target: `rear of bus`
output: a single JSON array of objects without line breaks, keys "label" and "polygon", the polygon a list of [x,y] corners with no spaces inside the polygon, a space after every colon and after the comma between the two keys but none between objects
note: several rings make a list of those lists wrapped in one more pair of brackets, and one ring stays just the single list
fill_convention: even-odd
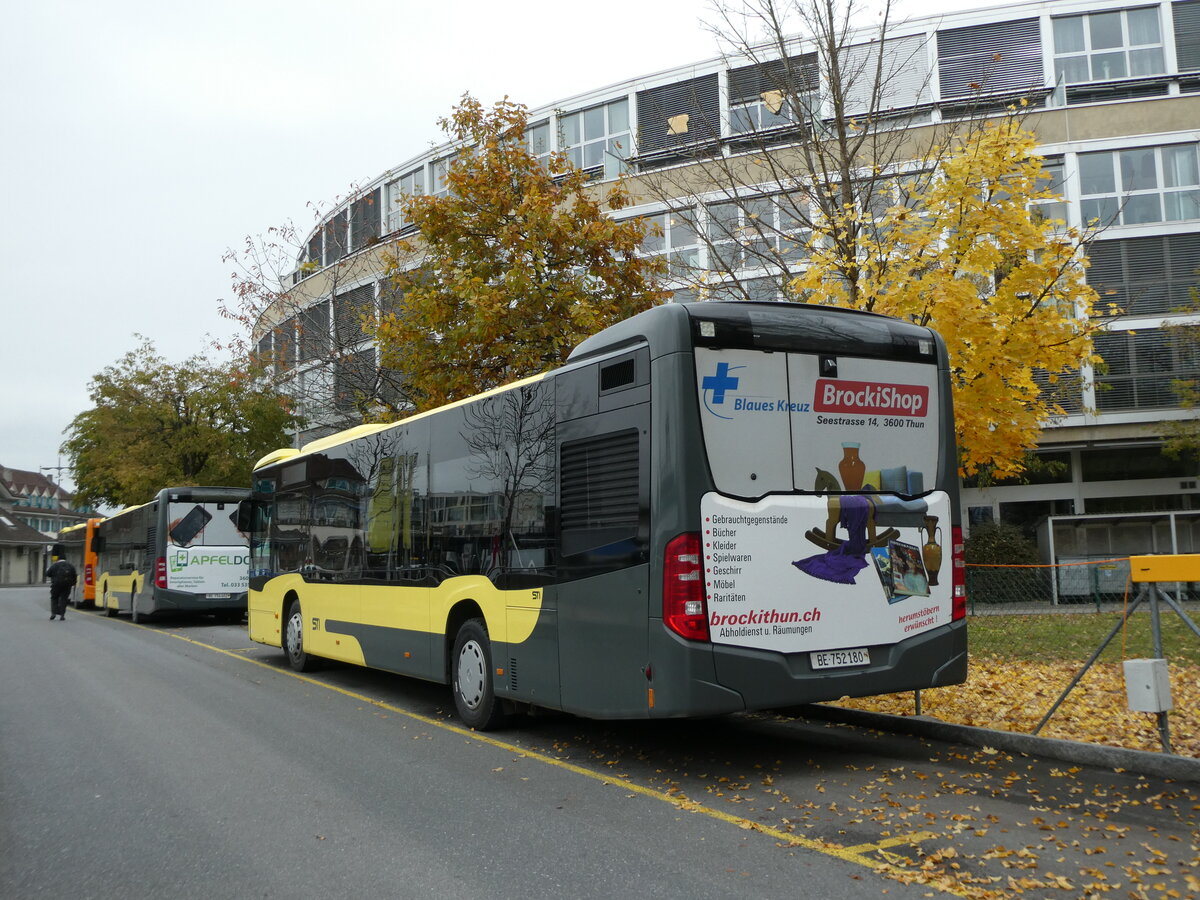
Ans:
[{"label": "rear of bus", "polygon": [[[873,314],[794,304],[691,304],[673,320],[674,335],[652,347],[653,432],[674,437],[653,442],[651,452],[659,497],[679,500],[654,504],[651,585],[662,583],[661,622],[650,622],[650,715],[774,707],[961,683],[967,672],[967,642],[955,447],[946,349],[932,330]],[[669,447],[695,448],[682,459],[668,458]]]},{"label": "rear of bus", "polygon": [[102,519],[97,517],[61,530],[58,534],[58,542],[57,547],[65,553],[65,558],[76,568],[77,578],[77,587],[72,590],[72,602],[78,608],[95,605],[96,592],[97,555],[92,544],[96,529]]},{"label": "rear of bus", "polygon": [[238,515],[239,503],[249,497],[249,490],[233,487],[177,487],[166,489],[159,494],[156,533],[146,541],[154,551],[153,597],[138,598],[137,612],[151,613],[167,610],[212,613],[232,621],[240,621],[246,610],[249,566],[248,535],[239,529]]},{"label": "rear of bus", "polygon": [[82,566],[79,572],[80,594],[82,604],[88,606],[96,606],[96,596],[97,556],[93,544],[94,537],[98,526],[103,518],[96,517],[87,519],[84,528],[84,537],[82,549]]}]

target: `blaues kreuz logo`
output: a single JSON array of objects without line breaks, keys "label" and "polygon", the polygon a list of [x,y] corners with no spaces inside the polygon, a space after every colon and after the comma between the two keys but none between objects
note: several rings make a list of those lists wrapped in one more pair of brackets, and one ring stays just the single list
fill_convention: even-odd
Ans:
[{"label": "blaues kreuz logo", "polygon": [[702,380],[701,384],[702,392],[702,400],[706,409],[712,414],[723,419],[732,419],[732,416],[722,414],[713,409],[713,406],[723,406],[726,401],[726,393],[737,390],[740,378],[732,376],[731,372],[746,366],[731,366],[724,361],[717,364],[715,374],[706,376]]}]

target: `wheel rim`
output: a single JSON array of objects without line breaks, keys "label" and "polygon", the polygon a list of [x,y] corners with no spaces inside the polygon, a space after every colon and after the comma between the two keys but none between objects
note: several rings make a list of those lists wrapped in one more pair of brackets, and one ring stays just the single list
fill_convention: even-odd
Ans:
[{"label": "wheel rim", "polygon": [[485,659],[482,646],[474,639],[465,642],[461,648],[458,663],[458,692],[465,706],[472,710],[476,709],[482,701],[485,693],[486,677]]},{"label": "wheel rim", "polygon": [[301,623],[302,619],[298,611],[292,614],[288,620],[286,632],[286,642],[288,655],[293,660],[298,660],[302,653]]}]

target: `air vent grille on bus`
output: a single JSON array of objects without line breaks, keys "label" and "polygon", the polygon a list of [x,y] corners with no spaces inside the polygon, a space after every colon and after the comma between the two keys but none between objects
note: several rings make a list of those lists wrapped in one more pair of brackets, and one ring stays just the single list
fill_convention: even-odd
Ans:
[{"label": "air vent grille on bus", "polygon": [[570,443],[564,443],[561,450],[561,521],[564,532],[575,530],[620,529],[636,533],[639,510],[639,453],[637,428]]},{"label": "air vent grille on bus", "polygon": [[607,391],[633,384],[636,379],[636,373],[635,362],[633,358],[629,358],[601,368],[600,373],[600,388],[601,392]]}]

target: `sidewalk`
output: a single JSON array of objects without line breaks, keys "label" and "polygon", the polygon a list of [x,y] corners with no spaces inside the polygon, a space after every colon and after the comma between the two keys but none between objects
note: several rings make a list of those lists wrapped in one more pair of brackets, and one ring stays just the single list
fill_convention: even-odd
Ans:
[{"label": "sidewalk", "polygon": [[1200,759],[1110,746],[1102,744],[1072,741],[950,723],[926,716],[903,716],[857,710],[829,705],[810,705],[800,708],[803,716],[817,720],[829,721],[882,731],[930,738],[936,740],[1019,753],[1071,763],[1110,768],[1182,781],[1200,782]]}]

